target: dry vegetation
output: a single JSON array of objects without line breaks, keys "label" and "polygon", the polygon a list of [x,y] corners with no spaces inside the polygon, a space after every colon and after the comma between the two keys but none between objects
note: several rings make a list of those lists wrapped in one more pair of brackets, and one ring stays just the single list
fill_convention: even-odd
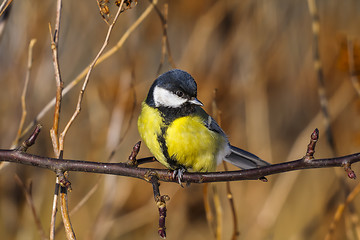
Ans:
[{"label": "dry vegetation", "polygon": [[[317,77],[313,64],[313,44],[312,21],[306,1],[267,0],[239,1],[161,1],[157,4],[161,12],[168,2],[168,39],[174,64],[192,74],[198,83],[198,96],[210,113],[215,89],[223,127],[233,145],[244,148],[273,163],[301,158],[305,153],[311,132],[317,127],[322,135],[325,130],[319,102]],[[69,130],[64,144],[64,158],[104,161],[126,161],[133,146],[139,139],[136,124],[140,104],[157,74],[162,57],[163,23],[154,9],[131,35],[117,52],[94,68],[83,99],[82,111]],[[231,182],[241,239],[325,239],[332,224],[336,210],[359,182],[347,178],[342,168],[329,168],[293,172],[270,176],[268,184],[258,181]],[[13,1],[10,15],[0,39],[0,148],[8,150],[16,137],[22,113],[21,98],[27,71],[28,47],[31,39],[35,38],[32,67],[26,97],[27,114],[24,126],[28,125],[55,95],[56,90],[48,24],[54,25],[57,1]],[[357,77],[349,74],[349,62],[355,73],[360,71],[360,4],[357,0],[339,1],[317,1],[320,20],[319,49],[335,148],[331,149],[324,134],[319,137],[316,158],[338,156],[359,152],[360,142],[360,101],[353,84]],[[158,214],[150,184],[137,179],[81,173],[69,173],[73,191],[68,195],[70,212],[89,192],[94,194],[70,217],[78,239],[157,239]],[[0,231],[2,239],[39,239],[40,235],[21,185],[15,176],[27,185],[32,182],[31,194],[36,212],[47,237],[49,231],[55,175],[50,171],[14,164],[9,164],[0,170]],[[108,27],[101,17],[96,1],[63,1],[61,28],[59,38],[59,64],[65,87],[92,62],[103,43]],[[214,236],[207,222],[203,199],[203,185],[195,184],[183,189],[172,183],[162,183],[161,192],[170,196],[168,204],[167,233],[169,239],[208,239]],[[344,214],[339,218],[330,239],[360,239],[360,200],[355,196],[348,201]],[[107,50],[112,48],[151,3],[139,0],[137,6],[121,14],[113,30]],[[42,132],[29,152],[43,156],[54,156],[49,130],[53,125],[53,108],[39,121],[43,126]],[[231,213],[224,183],[215,183],[222,209],[222,238],[229,239],[233,231]],[[64,128],[75,109],[82,82],[63,97],[59,129]],[[65,239],[59,213],[57,219],[57,239]],[[171,63],[166,56],[159,72],[171,69]],[[144,157],[151,155],[144,145],[139,156]],[[110,7],[110,20],[115,16],[118,7]],[[360,164],[354,164],[353,171],[359,172]],[[157,162],[146,166],[161,167]]]}]

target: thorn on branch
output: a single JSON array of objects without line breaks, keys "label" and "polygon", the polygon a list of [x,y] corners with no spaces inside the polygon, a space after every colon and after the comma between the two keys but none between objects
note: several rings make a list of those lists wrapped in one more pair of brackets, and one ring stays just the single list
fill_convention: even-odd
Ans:
[{"label": "thorn on branch", "polygon": [[170,197],[167,195],[161,195],[160,192],[159,188],[160,184],[158,180],[158,177],[153,173],[149,173],[148,176],[148,181],[152,183],[153,188],[153,192],[155,201],[158,208],[159,214],[159,222],[158,233],[161,238],[165,239],[166,237],[166,229],[165,222],[167,209],[166,208],[166,201],[170,200]]},{"label": "thorn on branch", "polygon": [[39,124],[38,123],[34,130],[32,134],[30,135],[28,139],[27,139],[16,149],[17,151],[26,152],[28,148],[35,144],[35,141],[41,130],[42,126]]},{"label": "thorn on branch", "polygon": [[355,173],[351,168],[351,164],[349,163],[345,163],[344,166],[344,170],[345,170],[347,174],[350,179],[356,179],[356,175]]},{"label": "thorn on branch", "polygon": [[319,130],[316,128],[311,135],[310,143],[308,145],[306,154],[303,159],[305,160],[303,161],[310,161],[314,159],[314,156],[316,144],[319,138]]},{"label": "thorn on branch", "polygon": [[131,166],[137,167],[138,166],[138,162],[137,162],[136,158],[140,150],[141,142],[142,141],[140,141],[135,144],[129,157],[128,160],[127,164]]}]

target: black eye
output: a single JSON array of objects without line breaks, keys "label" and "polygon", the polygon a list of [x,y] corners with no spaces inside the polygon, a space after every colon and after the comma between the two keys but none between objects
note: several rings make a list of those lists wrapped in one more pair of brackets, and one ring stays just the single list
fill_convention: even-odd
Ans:
[{"label": "black eye", "polygon": [[174,93],[179,97],[183,97],[184,95],[185,94],[181,91],[179,90]]}]

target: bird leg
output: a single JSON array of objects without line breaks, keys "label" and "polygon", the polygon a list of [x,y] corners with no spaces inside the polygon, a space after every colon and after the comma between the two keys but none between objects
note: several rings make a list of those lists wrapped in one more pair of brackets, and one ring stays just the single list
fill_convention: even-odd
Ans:
[{"label": "bird leg", "polygon": [[182,187],[184,188],[184,186],[182,184],[183,175],[186,171],[186,169],[181,167],[179,168],[174,170],[172,174],[173,179],[177,179],[178,184]]}]

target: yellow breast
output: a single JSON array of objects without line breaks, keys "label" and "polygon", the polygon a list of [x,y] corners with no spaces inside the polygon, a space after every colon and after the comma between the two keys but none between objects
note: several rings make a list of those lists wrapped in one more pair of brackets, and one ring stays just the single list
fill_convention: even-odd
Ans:
[{"label": "yellow breast", "polygon": [[164,165],[169,168],[169,166],[163,153],[157,138],[161,133],[161,129],[164,125],[159,111],[157,109],[149,107],[144,101],[142,107],[141,113],[138,119],[138,130],[141,137],[151,152],[158,161]]},{"label": "yellow breast", "polygon": [[168,128],[165,137],[168,148],[169,155],[175,157],[179,163],[183,165],[187,168],[191,168],[197,172],[215,171],[217,164],[217,154],[219,151],[219,147],[223,147],[226,142],[225,138],[218,134],[208,129],[204,124],[202,118],[196,116],[180,117],[173,121]]},{"label": "yellow breast", "polygon": [[[215,132],[208,129],[204,124],[203,119],[199,116],[192,115],[175,119],[168,127],[164,125],[160,112],[155,108],[151,108],[146,103],[142,103],[142,111],[138,120],[138,127],[140,135],[150,150],[157,160],[168,168],[171,168],[158,141],[158,136],[164,133],[164,138],[169,156],[179,164],[183,166],[187,169],[190,168],[197,172],[216,171],[217,161],[222,153],[222,149],[227,147],[227,141],[225,137]],[[162,133],[161,127],[167,130]]]}]

